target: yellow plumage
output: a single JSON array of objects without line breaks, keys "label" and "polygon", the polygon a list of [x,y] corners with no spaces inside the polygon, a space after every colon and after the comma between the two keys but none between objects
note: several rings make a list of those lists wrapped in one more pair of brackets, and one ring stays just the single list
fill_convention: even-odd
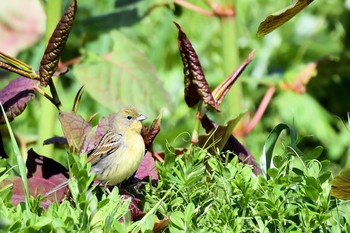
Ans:
[{"label": "yellow plumage", "polygon": [[143,139],[141,135],[142,123],[141,123],[146,117],[140,114],[133,108],[122,108],[117,114],[113,122],[106,133],[101,139],[94,149],[88,153],[88,157],[87,161],[92,163],[91,172],[95,174],[95,179],[109,185],[115,185],[130,177],[138,168],[143,158],[145,151],[145,147]]}]

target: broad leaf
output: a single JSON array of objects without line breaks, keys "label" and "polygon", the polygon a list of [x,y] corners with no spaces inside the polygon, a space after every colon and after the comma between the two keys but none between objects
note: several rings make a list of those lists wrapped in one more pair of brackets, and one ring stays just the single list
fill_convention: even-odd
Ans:
[{"label": "broad leaf", "polygon": [[40,1],[36,0],[32,1],[24,0],[17,0],[13,1],[1,2],[0,13],[0,51],[10,55],[15,56],[20,51],[34,44],[38,40],[39,40],[45,28],[45,14],[40,3]]},{"label": "broad leaf", "polygon": [[184,32],[178,24],[174,22],[179,31],[178,38],[178,45],[182,59],[184,68],[185,88],[185,100],[188,106],[192,107],[199,103],[202,99],[206,103],[214,108],[215,110],[220,111],[216,102],[208,85],[207,81],[205,77],[198,57],[191,43]]},{"label": "broad leaf", "polygon": [[85,141],[85,138],[88,132],[90,132],[92,128],[91,127],[81,116],[76,114],[72,112],[62,112],[62,110],[59,114],[59,118],[63,132],[67,140],[70,147],[75,151],[80,151],[80,150],[82,146]]},{"label": "broad leaf", "polygon": [[[259,166],[256,162],[255,158],[244,145],[242,145],[236,137],[231,133],[231,135],[230,135],[221,151],[223,152],[230,151],[237,155],[239,160],[243,163],[251,165],[253,169],[254,174],[260,174],[261,170]],[[208,115],[204,115],[201,120],[201,123],[203,127],[206,131],[208,133],[212,131],[217,127],[215,123],[209,119]],[[231,156],[231,160],[232,158],[234,156]]]},{"label": "broad leaf", "polygon": [[[30,195],[35,197],[39,195],[43,195],[53,189],[58,185],[68,180],[68,173],[66,168],[52,159],[38,155],[32,149],[28,151],[28,157],[26,163],[27,168],[28,184]],[[12,196],[11,200],[14,205],[25,201],[25,197],[24,192],[23,185],[22,181],[20,177],[12,177],[3,181],[2,181],[0,186],[3,187],[8,184],[14,184],[13,196]],[[58,190],[54,193],[50,195],[41,202],[41,207],[47,208],[52,203],[63,199],[66,188],[63,188]]]},{"label": "broad leaf", "polygon": [[[89,51],[88,56],[83,58],[81,62],[74,66],[73,73],[80,82],[85,86],[85,90],[100,104],[115,112],[118,109],[125,105],[130,105],[134,106],[141,112],[149,117],[153,117],[160,112],[160,108],[169,107],[170,99],[164,88],[162,83],[158,78],[154,67],[141,51],[130,41],[125,37],[116,31],[112,31],[103,38],[108,40],[112,45],[109,53],[102,55],[95,53]],[[96,46],[103,46],[104,40],[96,45],[91,44],[91,47]]]},{"label": "broad leaf", "polygon": [[[13,80],[5,87],[0,91],[0,101],[2,104],[6,113],[7,118],[11,121],[16,117],[22,113],[26,107],[28,101],[35,97],[34,92],[34,87],[39,85],[39,81],[26,78],[20,76],[17,79]],[[0,122],[1,124],[5,123],[2,112],[0,115]]]},{"label": "broad leaf", "polygon": [[312,0],[298,0],[285,9],[284,9],[279,12],[278,12],[267,17],[259,26],[257,34],[260,38],[271,32],[285,23],[295,16],[297,14],[311,3],[314,1]]},{"label": "broad leaf", "polygon": [[158,179],[158,173],[155,165],[155,161],[153,157],[152,156],[151,152],[147,152],[137,171],[136,170],[135,178],[140,179],[138,180],[148,181],[151,176],[151,179],[157,181]]},{"label": "broad leaf", "polygon": [[55,73],[58,66],[59,59],[67,40],[72,27],[73,22],[74,20],[77,7],[77,3],[76,0],[72,0],[71,4],[69,6],[66,10],[60,21],[57,25],[49,41],[40,64],[39,73],[40,78],[42,86],[47,86],[50,81],[51,83],[51,76]]}]

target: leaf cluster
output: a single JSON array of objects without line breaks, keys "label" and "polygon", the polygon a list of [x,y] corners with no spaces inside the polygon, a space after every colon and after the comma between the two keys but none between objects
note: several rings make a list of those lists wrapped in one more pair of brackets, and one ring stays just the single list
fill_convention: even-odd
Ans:
[{"label": "leaf cluster", "polygon": [[[145,209],[149,208],[160,200],[166,192],[170,191],[158,209],[158,217],[170,216],[169,232],[306,232],[339,232],[349,228],[349,224],[344,224],[348,216],[347,212],[339,212],[347,202],[340,202],[330,197],[331,186],[330,182],[329,161],[320,162],[315,159],[308,159],[302,152],[298,152],[287,146],[284,153],[273,156],[273,167],[268,169],[269,179],[264,175],[255,176],[251,166],[239,162],[237,157],[231,160],[229,154],[219,155],[213,155],[205,149],[194,147],[181,156],[176,156],[171,146],[165,157],[165,162],[157,166],[160,178],[156,189],[146,189],[146,198]],[[227,159],[223,164],[222,155]],[[341,224],[334,224],[337,220]]]}]

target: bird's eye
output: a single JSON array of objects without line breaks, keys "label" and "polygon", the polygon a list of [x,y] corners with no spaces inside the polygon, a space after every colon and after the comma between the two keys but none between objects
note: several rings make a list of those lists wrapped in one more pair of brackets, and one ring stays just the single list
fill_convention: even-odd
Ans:
[{"label": "bird's eye", "polygon": [[130,120],[132,119],[132,116],[128,115],[130,116],[127,116],[127,119]]}]

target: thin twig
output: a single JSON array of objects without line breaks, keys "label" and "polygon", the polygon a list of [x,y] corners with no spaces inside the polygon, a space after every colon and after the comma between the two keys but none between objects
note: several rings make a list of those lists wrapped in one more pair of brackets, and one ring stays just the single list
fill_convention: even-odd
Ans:
[{"label": "thin twig", "polygon": [[0,61],[0,68],[2,68],[11,72],[17,73],[18,74],[24,77],[26,77],[30,79],[36,79],[39,77],[35,74],[34,76],[34,73],[29,73],[21,69],[15,67],[7,63]]},{"label": "thin twig", "polygon": [[53,100],[53,102],[52,102],[56,107],[59,111],[60,109],[60,108],[62,105],[60,100],[56,89],[54,84],[52,80],[52,77],[51,80],[49,83],[50,90]]},{"label": "thin twig", "polygon": [[80,62],[81,61],[81,57],[78,57],[74,58],[64,62],[60,62],[57,70],[59,70],[65,67],[67,67],[75,64]]},{"label": "thin twig", "polygon": [[174,3],[182,6],[191,10],[195,12],[197,12],[203,15],[208,16],[215,16],[215,14],[213,12],[203,9],[184,0],[173,0]]},{"label": "thin twig", "polygon": [[54,104],[54,99],[46,93],[41,89],[39,87],[35,86],[33,86],[33,89],[46,98],[56,106],[55,102]]},{"label": "thin twig", "polygon": [[268,105],[269,104],[274,93],[276,88],[274,86],[270,86],[266,93],[265,94],[254,116],[252,120],[249,122],[244,131],[245,134],[247,134],[254,129],[254,128],[260,120],[262,117]]}]

